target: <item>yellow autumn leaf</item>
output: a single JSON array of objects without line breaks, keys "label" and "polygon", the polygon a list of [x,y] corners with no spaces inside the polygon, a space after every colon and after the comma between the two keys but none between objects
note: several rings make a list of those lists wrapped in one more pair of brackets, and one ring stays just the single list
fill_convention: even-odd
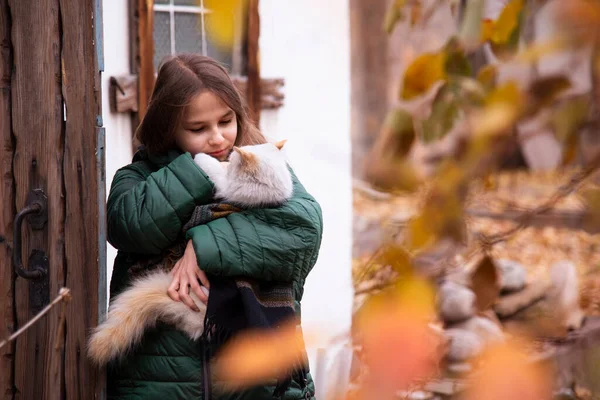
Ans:
[{"label": "yellow autumn leaf", "polygon": [[536,62],[545,56],[558,52],[565,49],[566,45],[566,41],[561,37],[557,36],[545,41],[529,45],[529,46],[515,56],[515,61],[523,62],[528,63]]},{"label": "yellow autumn leaf", "polygon": [[406,389],[416,381],[428,378],[434,374],[441,355],[439,351],[440,339],[430,328],[429,324],[435,317],[435,292],[429,283],[417,278],[409,278],[400,281],[398,285],[382,294],[370,298],[356,315],[357,338],[362,345],[367,366],[368,376],[364,384],[372,398],[386,398],[390,394],[401,389]]},{"label": "yellow autumn leaf", "polygon": [[442,51],[438,53],[425,53],[417,57],[409,66],[405,72],[403,82],[403,86],[401,96],[402,99],[409,100],[425,93],[435,83],[446,78],[445,66],[446,58],[446,52]]},{"label": "yellow autumn leaf", "polygon": [[471,383],[466,392],[465,400],[504,400],[508,399],[531,400],[552,399],[552,377],[550,369],[538,363],[533,363],[528,359],[526,348],[522,343],[506,342],[491,347],[482,354],[479,366],[469,379]]},{"label": "yellow autumn leaf", "polygon": [[386,33],[391,34],[395,27],[397,23],[403,19],[403,7],[405,6],[406,0],[394,0],[387,10],[385,15],[383,24],[383,28]]},{"label": "yellow autumn leaf", "polygon": [[483,109],[474,113],[470,118],[470,123],[475,136],[492,136],[504,133],[515,123],[519,115],[516,107],[508,103],[498,103],[486,107]]},{"label": "yellow autumn leaf", "polygon": [[465,230],[462,199],[465,174],[463,169],[454,163],[449,162],[445,164],[437,178],[434,186],[430,189],[420,213],[408,222],[406,244],[413,251],[418,251],[428,247],[443,237],[450,238],[459,242],[464,240]]},{"label": "yellow autumn leaf", "polygon": [[247,388],[286,374],[296,367],[299,360],[303,360],[305,356],[305,346],[301,331],[297,329],[297,321],[291,321],[274,330],[266,331],[249,331],[241,334],[226,344],[223,349],[215,359],[214,371],[219,380],[234,388]]},{"label": "yellow autumn leaf", "polygon": [[485,101],[486,105],[505,104],[511,104],[520,107],[523,103],[523,96],[519,87],[517,83],[511,80],[497,87],[491,92],[487,96]]},{"label": "yellow autumn leaf", "polygon": [[477,75],[477,81],[480,82],[484,89],[488,91],[494,88],[498,73],[497,72],[497,68],[491,64],[487,64],[480,69]]},{"label": "yellow autumn leaf", "polygon": [[205,16],[205,28],[212,42],[218,47],[230,50],[234,42],[236,31],[243,25],[245,12],[247,4],[247,0],[204,0],[204,7],[210,11]]},{"label": "yellow autumn leaf", "polygon": [[491,40],[494,30],[494,21],[490,19],[485,19],[481,21],[481,41],[484,42]]},{"label": "yellow autumn leaf", "polygon": [[524,0],[511,0],[505,7],[494,24],[491,40],[496,43],[501,44],[507,43],[510,39],[512,34],[519,24],[519,15],[521,12],[524,4]]}]

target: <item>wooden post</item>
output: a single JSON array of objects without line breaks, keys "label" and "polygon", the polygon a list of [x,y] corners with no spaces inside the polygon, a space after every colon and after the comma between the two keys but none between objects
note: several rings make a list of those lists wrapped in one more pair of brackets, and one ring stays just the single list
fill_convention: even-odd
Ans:
[{"label": "wooden post", "polygon": [[[10,235],[0,250],[1,263],[11,268],[10,275],[0,266],[0,287],[14,280],[14,304],[9,313],[15,314],[14,328],[23,326],[39,311],[31,305],[32,282],[13,275],[11,261],[4,263],[4,258],[14,245],[12,234],[7,232],[15,213],[23,208],[32,189],[42,189],[47,197],[47,222],[37,230],[25,221],[22,231],[22,260],[29,270],[32,250],[43,251],[48,261],[48,297],[55,297],[64,285],[70,288],[73,301],[64,308],[65,317],[61,319],[61,307],[55,308],[16,339],[12,359],[2,357],[1,369],[7,359],[13,366],[14,375],[5,387],[6,374],[1,371],[3,398],[42,399],[98,399],[104,385],[100,372],[89,363],[85,354],[87,334],[97,324],[100,310],[99,265],[104,258],[100,253],[104,199],[101,157],[103,150],[99,139],[102,129],[100,71],[102,67],[101,18],[100,0],[39,0],[32,2],[17,0],[0,0],[0,31],[2,47],[0,110],[1,170],[0,193],[4,206],[0,214],[0,236]],[[3,317],[8,303],[1,299]],[[9,71],[5,69],[7,58],[12,60]],[[10,41],[5,40],[6,29],[10,29]],[[10,12],[10,25],[5,18],[6,10]],[[10,108],[10,117],[6,116],[7,103]]]},{"label": "wooden post", "polygon": [[260,61],[259,58],[259,44],[260,28],[259,5],[259,0],[248,0],[248,27],[247,50],[247,75],[248,77],[246,97],[250,114],[257,126],[260,124],[261,97]]},{"label": "wooden post", "polygon": [[[389,79],[388,38],[382,27],[388,1],[384,0],[350,0],[351,71],[351,109],[352,171],[353,176],[358,177],[363,175],[363,162],[379,131],[388,109],[388,92],[391,83]],[[395,80],[392,84],[397,88]]]},{"label": "wooden post", "polygon": [[[40,0],[33,3],[16,0],[9,0],[12,26],[13,69],[11,83],[12,105],[12,129],[15,141],[13,168],[14,175],[16,211],[23,209],[29,192],[36,187],[44,190],[48,198],[48,222],[43,230],[34,230],[25,225],[22,232],[23,243],[21,255],[26,264],[33,249],[45,250],[49,261],[49,293],[56,294],[65,284],[65,236],[63,227],[65,219],[63,176],[64,151],[63,118],[76,118],[69,108],[67,116],[63,116],[62,82],[65,78],[61,70],[62,40],[60,30],[61,18],[59,0]],[[64,372],[63,352],[54,350],[55,342],[64,348],[64,337],[58,337],[58,316],[56,310],[40,321],[16,340],[14,373],[15,387],[21,398],[34,399],[65,398],[61,382]],[[18,327],[24,325],[34,314],[29,301],[30,282],[18,277],[15,284],[15,297]],[[63,27],[71,25],[76,21],[63,21]],[[79,50],[78,56],[82,56],[83,50]],[[76,25],[77,31],[83,27]]]},{"label": "wooden post", "polygon": [[[12,58],[11,46],[4,46],[5,43],[10,43],[11,30],[10,15],[7,0],[0,0],[0,42],[3,46],[0,52],[0,199],[2,199],[2,206],[0,210],[0,338],[5,338],[15,330],[13,295],[14,288],[13,272],[10,245],[13,219],[15,214],[13,176],[12,170],[13,152],[13,143],[11,129],[11,80]],[[2,398],[13,399],[14,378],[13,373],[14,345],[10,344],[0,351],[0,385]]]},{"label": "wooden post", "polygon": [[90,399],[98,396],[98,372],[85,356],[85,345],[89,331],[98,324],[98,298],[99,274],[98,270],[99,244],[98,236],[99,212],[98,180],[96,154],[98,150],[97,129],[101,124],[97,117],[101,115],[101,93],[95,89],[99,79],[99,72],[95,69],[97,54],[93,45],[95,34],[90,16],[94,10],[94,0],[79,1],[59,0],[62,19],[62,92],[67,114],[64,124],[64,154],[63,173],[65,222],[61,230],[64,234],[64,259],[68,273],[63,277],[66,287],[71,289],[72,301],[66,314],[64,369],[67,398]]},{"label": "wooden post", "polygon": [[153,8],[154,0],[138,0],[138,17],[137,21],[138,27],[138,46],[139,56],[137,68],[137,72],[139,77],[138,85],[139,95],[139,113],[138,111],[139,122],[143,118],[147,109],[149,99],[154,86],[155,78],[153,61],[154,51],[153,26]]}]

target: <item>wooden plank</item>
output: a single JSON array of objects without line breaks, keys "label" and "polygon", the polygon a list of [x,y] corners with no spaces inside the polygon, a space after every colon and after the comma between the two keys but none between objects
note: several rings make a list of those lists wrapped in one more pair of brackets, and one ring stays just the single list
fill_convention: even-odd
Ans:
[{"label": "wooden plank", "polygon": [[138,17],[137,21],[138,27],[138,42],[139,56],[137,70],[138,76],[140,77],[138,86],[139,88],[139,120],[141,120],[145,114],[150,96],[153,90],[155,78],[153,61],[154,51],[153,26],[153,8],[154,0],[138,0]]},{"label": "wooden plank", "polygon": [[[137,76],[139,70],[138,66],[139,58],[139,54],[138,21],[139,17],[138,8],[138,0],[128,0],[129,37],[130,49],[130,73]],[[139,114],[139,107],[137,112],[131,113],[131,123],[133,148],[136,149],[139,143],[135,137],[135,133],[140,121]],[[139,96],[139,88],[138,90],[138,98]]]},{"label": "wooden plank", "polygon": [[124,76],[110,77],[109,97],[109,101],[111,112],[121,113],[130,112],[138,112],[138,80],[136,75],[126,75]]},{"label": "wooden plank", "polygon": [[247,83],[246,98],[251,118],[253,119],[258,127],[260,123],[261,95],[259,52],[260,21],[259,10],[259,0],[248,0],[248,27],[247,50]]},{"label": "wooden plank", "polygon": [[[12,222],[15,214],[12,164],[13,154],[13,145],[11,127],[11,79],[12,57],[10,38],[11,23],[7,0],[0,0],[0,155],[0,199],[2,199],[2,206],[0,210],[0,338],[4,338],[13,333],[15,324],[13,306],[14,280],[11,256]],[[8,345],[0,351],[0,399],[7,400],[13,398],[13,369],[14,345]]]},{"label": "wooden plank", "polygon": [[99,284],[98,265],[99,253],[98,244],[99,220],[97,158],[97,117],[100,113],[100,94],[95,89],[98,76],[93,24],[95,0],[82,0],[75,2],[68,0],[60,0],[63,34],[62,64],[63,68],[63,95],[67,110],[64,144],[64,162],[63,166],[66,210],[64,230],[66,267],[66,286],[71,289],[72,301],[66,316],[65,361],[65,381],[66,399],[92,399],[99,395],[97,371],[89,362],[85,354],[87,334],[98,323],[98,288]]},{"label": "wooden plank", "polygon": [[[12,24],[12,37],[14,64],[11,87],[12,98],[12,124],[15,143],[14,168],[16,210],[22,209],[28,194],[33,188],[42,188],[48,196],[48,223],[43,230],[34,231],[27,225],[23,230],[23,259],[26,264],[32,249],[46,250],[49,260],[50,296],[55,296],[64,284],[64,237],[63,233],[64,213],[62,167],[64,140],[62,132],[62,111],[60,54],[61,46],[58,0],[41,0],[33,2],[25,2],[21,0],[8,0]],[[60,399],[65,398],[62,383],[64,370],[62,352],[53,348],[57,341],[58,309],[54,311],[16,340],[15,379],[16,399]],[[17,325],[21,326],[32,317],[28,296],[29,282],[17,277],[15,288],[17,319]]]}]

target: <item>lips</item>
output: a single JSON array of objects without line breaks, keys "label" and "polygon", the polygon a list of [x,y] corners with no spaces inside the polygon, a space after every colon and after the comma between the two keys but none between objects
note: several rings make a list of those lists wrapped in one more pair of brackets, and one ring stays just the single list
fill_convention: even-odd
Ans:
[{"label": "lips", "polygon": [[223,149],[216,152],[208,153],[210,156],[214,157],[218,157],[226,155],[228,153],[229,149]]}]

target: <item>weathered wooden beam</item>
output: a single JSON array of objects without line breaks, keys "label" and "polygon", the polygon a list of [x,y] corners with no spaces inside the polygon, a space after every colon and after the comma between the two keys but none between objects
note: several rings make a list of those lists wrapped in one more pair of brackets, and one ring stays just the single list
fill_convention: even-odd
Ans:
[{"label": "weathered wooden beam", "polygon": [[124,75],[126,76],[110,77],[109,96],[109,100],[111,112],[123,113],[128,112],[139,112],[138,93],[138,80],[136,75]]},{"label": "weathered wooden beam", "polygon": [[154,0],[138,0],[138,16],[137,20],[138,34],[137,47],[139,52],[138,59],[137,71],[139,78],[138,91],[139,89],[138,108],[139,121],[145,114],[155,81],[155,74],[153,61],[154,53],[153,24],[153,10]]},{"label": "weathered wooden beam", "polygon": [[[2,206],[0,210],[0,338],[8,337],[15,329],[15,324],[13,307],[14,285],[11,251],[12,222],[15,213],[13,175],[12,168],[14,147],[11,129],[11,79],[12,71],[11,20],[7,0],[0,0],[0,45],[2,49],[0,53],[0,199],[2,199]],[[11,344],[0,350],[0,399],[12,399],[14,395],[13,391],[14,383],[13,365],[14,355],[14,345]]]},{"label": "weathered wooden beam", "polygon": [[[13,68],[11,82],[12,130],[15,144],[13,165],[16,211],[23,209],[30,191],[37,188],[44,189],[48,199],[48,222],[42,230],[36,230],[24,226],[22,232],[22,257],[24,263],[29,264],[29,256],[34,249],[45,251],[49,262],[49,293],[56,294],[65,284],[67,269],[65,265],[65,237],[64,226],[65,216],[63,176],[65,143],[63,129],[64,119],[76,118],[76,110],[63,105],[63,90],[69,90],[79,82],[66,81],[72,74],[65,75],[61,67],[61,57],[64,51],[83,57],[86,51],[94,52],[88,48],[84,51],[78,44],[85,45],[79,33],[84,27],[81,22],[61,18],[61,11],[71,14],[72,4],[62,8],[59,0],[41,0],[33,2],[8,0],[12,25],[11,36],[13,55]],[[15,397],[25,399],[67,398],[62,380],[65,374],[64,343],[65,336],[58,333],[58,315],[54,312],[16,339],[14,366],[14,377]],[[17,319],[15,328],[20,327],[31,319],[36,312],[30,300],[31,283],[23,278],[17,278],[15,284],[15,298]],[[61,37],[61,24],[66,33],[74,36],[65,43]],[[78,376],[84,372],[71,370],[71,374]],[[85,135],[86,131],[77,131],[78,136]],[[89,37],[89,47],[93,42],[93,37]],[[86,384],[86,380],[81,380],[81,387]],[[59,350],[54,349],[58,342]]]},{"label": "weathered wooden beam", "polygon": [[260,121],[261,95],[259,49],[260,23],[259,8],[259,0],[248,0],[248,26],[247,49],[247,73],[248,79],[246,91],[246,98],[249,109],[250,115],[258,127]]},{"label": "weathered wooden beam", "polygon": [[[281,90],[285,83],[283,78],[263,78],[259,80],[260,103],[259,108],[260,110],[271,109],[277,109],[283,106],[283,101],[285,97]],[[248,77],[233,77],[232,80],[241,93],[248,93]]]},{"label": "weathered wooden beam", "polygon": [[[139,106],[137,85],[138,85],[137,75],[123,75],[110,78],[109,97],[109,101],[112,112],[124,113],[137,112]],[[285,83],[283,78],[268,78],[266,79],[260,79],[260,89],[261,97],[260,110],[281,108],[285,97],[282,88]],[[232,80],[237,89],[245,96],[248,89],[248,78],[243,76],[233,76]]]},{"label": "weathered wooden beam", "polygon": [[[99,214],[100,208],[98,192],[99,188],[96,158],[98,149],[98,127],[102,125],[97,116],[101,115],[101,93],[95,89],[100,74],[97,68],[97,54],[94,44],[94,0],[60,0],[63,49],[61,53],[63,99],[67,113],[62,124],[64,128],[64,139],[62,174],[62,185],[64,189],[64,197],[59,204],[64,210],[64,224],[52,226],[65,237],[62,246],[64,261],[64,286],[71,289],[72,302],[66,309],[64,336],[64,385],[66,398],[81,399],[99,398],[102,383],[99,377],[100,371],[93,366],[85,355],[85,345],[89,333],[98,323],[99,274],[98,270],[99,248]],[[57,288],[52,294],[59,293]],[[50,183],[59,183],[57,179]]]}]

